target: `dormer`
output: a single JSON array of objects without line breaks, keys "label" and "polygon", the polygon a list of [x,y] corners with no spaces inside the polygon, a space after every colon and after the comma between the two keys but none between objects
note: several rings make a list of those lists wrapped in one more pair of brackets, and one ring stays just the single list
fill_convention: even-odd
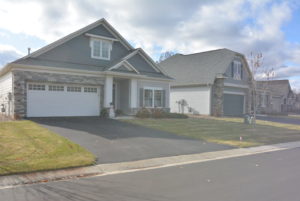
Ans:
[{"label": "dormer", "polygon": [[111,56],[111,53],[114,41],[119,41],[116,39],[103,36],[86,33],[85,35],[89,37],[90,37],[90,44],[91,54],[91,58],[95,59],[106,60],[110,60]]}]

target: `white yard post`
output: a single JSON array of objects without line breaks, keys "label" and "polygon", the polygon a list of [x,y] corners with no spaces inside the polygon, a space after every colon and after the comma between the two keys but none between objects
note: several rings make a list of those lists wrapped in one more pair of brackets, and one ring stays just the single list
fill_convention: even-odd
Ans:
[{"label": "white yard post", "polygon": [[131,79],[130,82],[130,108],[137,108],[137,98],[138,100],[137,93],[137,79]]}]

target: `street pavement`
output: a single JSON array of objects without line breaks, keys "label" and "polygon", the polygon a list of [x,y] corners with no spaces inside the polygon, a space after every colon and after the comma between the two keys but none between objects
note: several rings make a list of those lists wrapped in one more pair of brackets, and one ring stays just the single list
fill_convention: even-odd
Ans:
[{"label": "street pavement", "polygon": [[287,117],[283,117],[277,116],[279,117],[273,116],[257,116],[257,119],[262,120],[276,122],[280,123],[289,124],[300,125],[300,118],[293,118],[286,116]]},{"label": "street pavement", "polygon": [[74,180],[38,184],[0,190],[0,201],[30,201],[51,200],[64,201],[68,200],[77,201],[89,200],[94,201],[131,201],[144,200],[150,201],[159,200],[164,201],[168,200],[173,201],[197,201],[201,200],[210,201],[275,201],[298,201],[300,198],[300,192],[299,188],[300,184],[300,148],[297,148],[288,150],[272,152],[248,156],[225,159],[172,167],[140,171],[128,173],[87,178],[83,178]]}]

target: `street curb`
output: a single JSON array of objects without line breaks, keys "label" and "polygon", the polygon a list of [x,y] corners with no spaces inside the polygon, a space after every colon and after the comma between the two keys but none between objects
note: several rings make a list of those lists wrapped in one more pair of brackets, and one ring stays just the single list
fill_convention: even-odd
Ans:
[{"label": "street curb", "polygon": [[300,148],[300,141],[295,142],[285,143],[278,144],[247,148],[242,148],[203,153],[195,154],[166,157],[148,159],[128,162],[115,163],[107,164],[103,164],[92,166],[59,170],[30,173],[14,175],[2,176],[0,178],[0,189],[10,188],[22,185],[39,183],[52,181],[65,180],[75,178],[95,176],[101,176],[113,174],[117,174],[129,172],[145,170],[166,167],[189,164],[222,159],[244,156],[276,151],[296,148]]}]

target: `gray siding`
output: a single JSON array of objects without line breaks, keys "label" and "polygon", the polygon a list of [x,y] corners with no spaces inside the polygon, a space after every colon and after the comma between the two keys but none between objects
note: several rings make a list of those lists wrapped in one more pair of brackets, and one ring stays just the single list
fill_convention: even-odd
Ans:
[{"label": "gray siding", "polygon": [[[38,59],[45,60],[64,62],[90,65],[99,66],[105,66],[103,67],[109,66],[115,61],[120,59],[129,53],[127,49],[119,42],[113,42],[111,54],[111,59],[107,61],[108,60],[103,60],[91,58],[90,37],[86,36],[83,34],[79,36],[65,43],[64,43],[57,47],[39,56]],[[107,36],[107,34],[103,34],[102,36]],[[87,33],[95,33],[89,31]],[[100,35],[100,33],[97,34]]]},{"label": "gray siding", "polygon": [[117,84],[117,98],[116,96],[117,104],[117,109],[121,109],[125,114],[127,114],[131,112],[129,106],[129,98],[130,100],[129,94],[130,96],[129,89],[129,80],[118,80],[114,82]]},{"label": "gray siding", "polygon": [[246,65],[243,59],[242,59],[238,57],[237,57],[233,60],[240,61],[242,63],[243,67],[242,74],[243,72],[242,79],[240,80],[236,80],[232,78],[232,61],[227,68],[226,73],[225,71],[225,76],[229,78],[227,78],[225,79],[225,83],[237,84],[241,84],[248,85],[248,82],[250,78],[248,71],[246,67]]},{"label": "gray siding", "polygon": [[134,66],[138,71],[143,72],[147,72],[154,73],[156,72],[154,68],[153,70],[153,67],[146,62],[139,54],[138,54],[134,56],[128,60],[130,64]]}]

